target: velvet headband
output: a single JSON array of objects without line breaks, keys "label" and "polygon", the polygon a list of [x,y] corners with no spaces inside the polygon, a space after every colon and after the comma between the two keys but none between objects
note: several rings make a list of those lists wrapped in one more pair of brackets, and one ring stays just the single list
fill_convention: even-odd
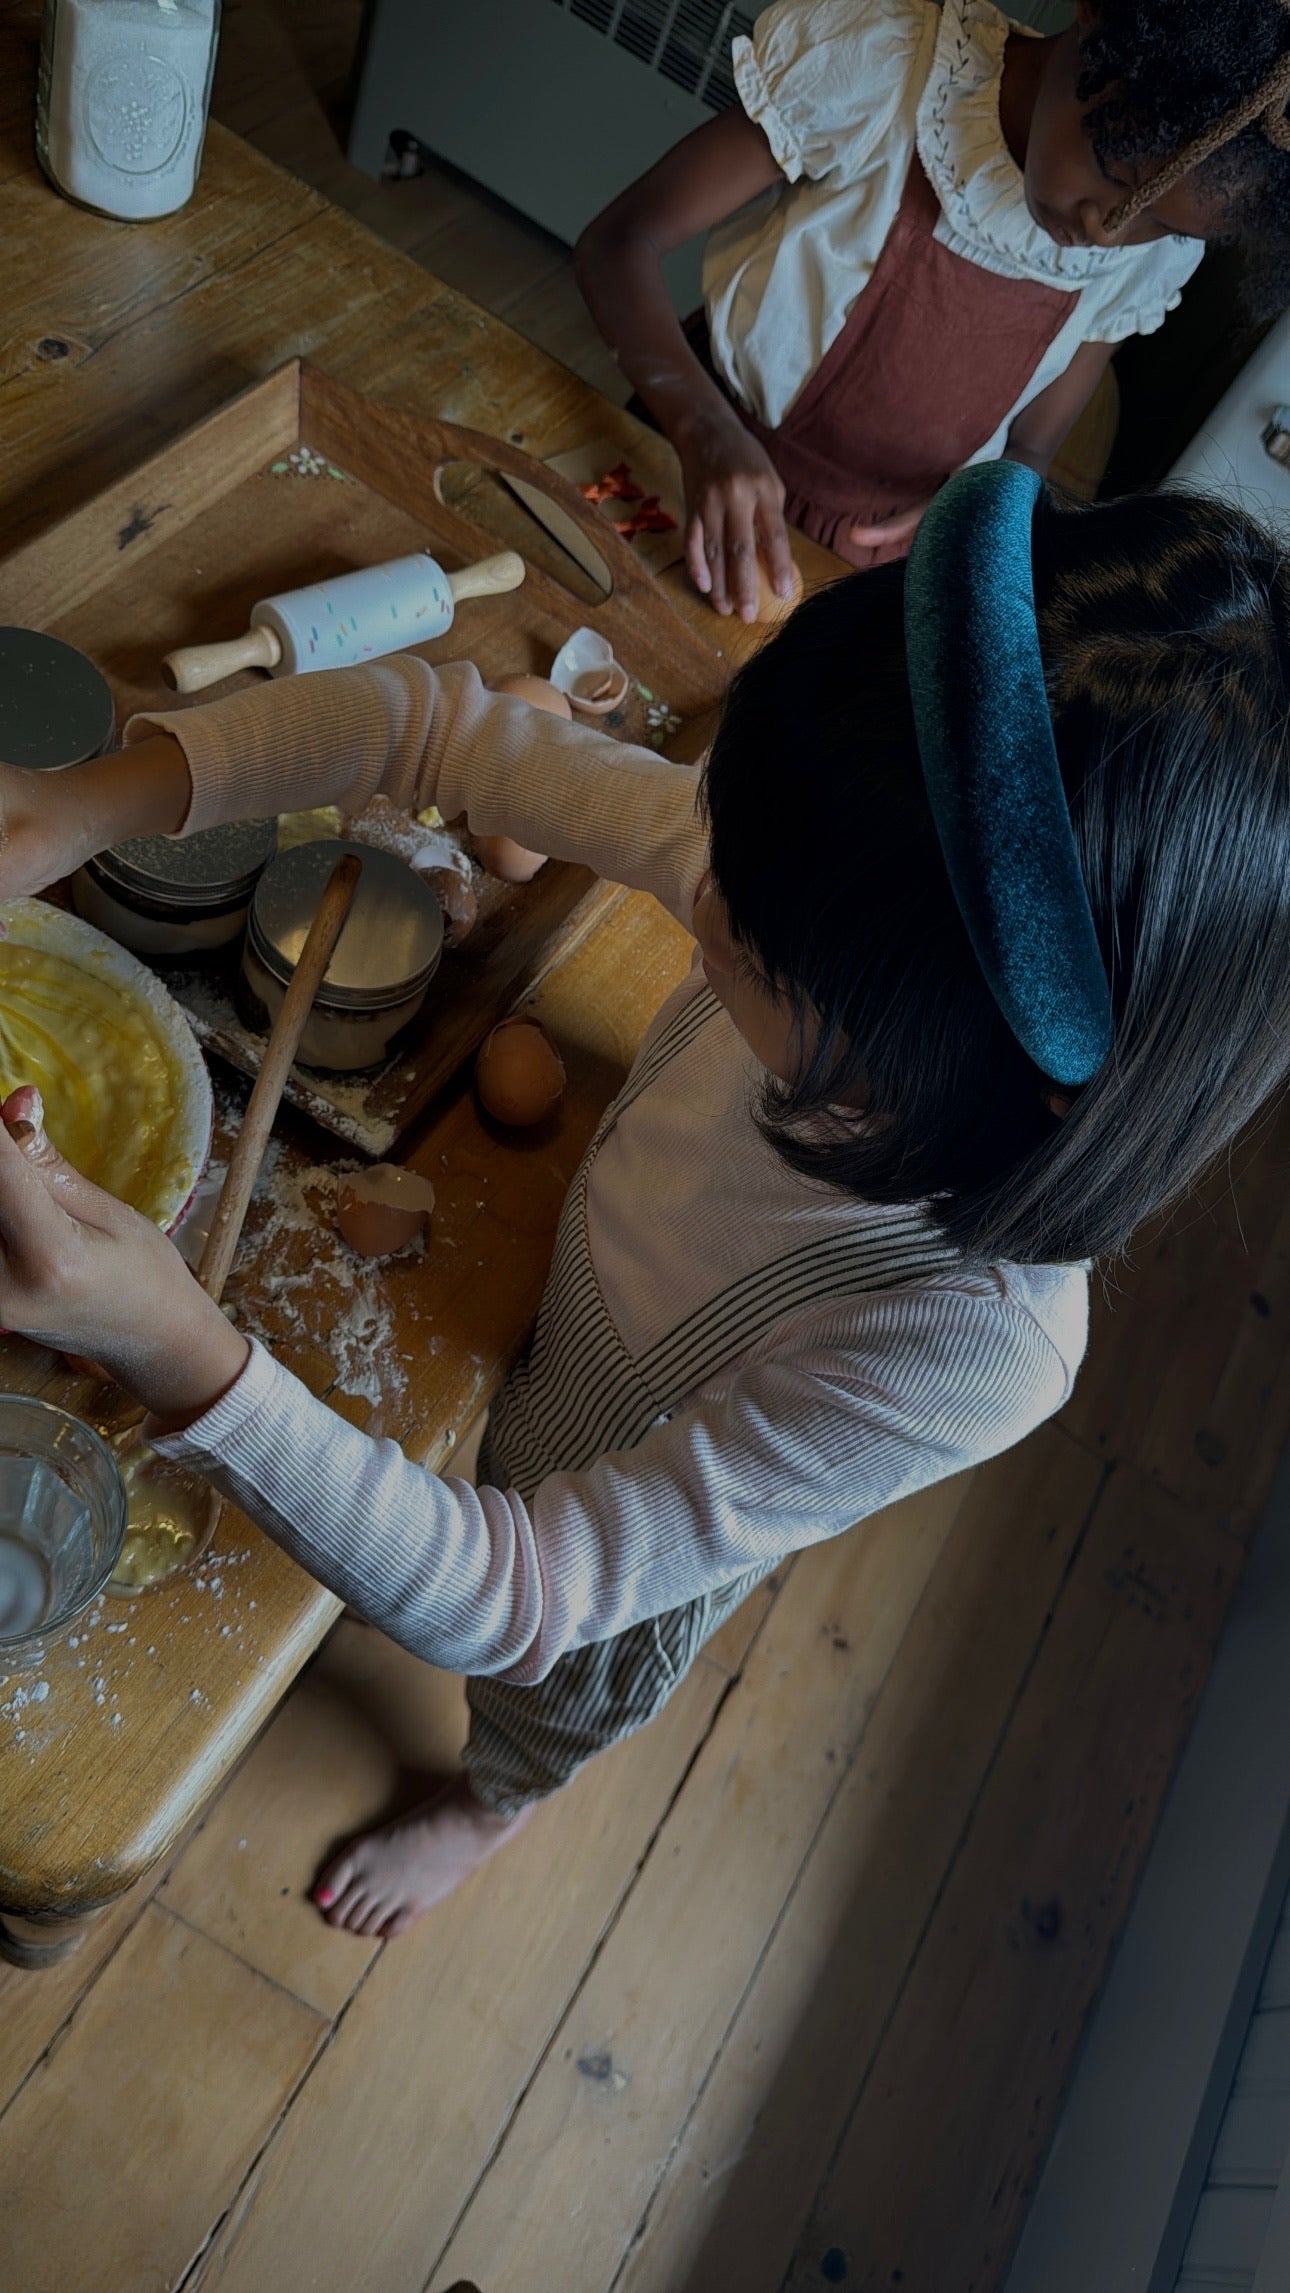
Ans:
[{"label": "velvet headband", "polygon": [[921,522],[907,568],[904,606],[907,662],[917,739],[931,806],[954,894],[985,980],[1016,1039],[1047,1078],[1067,1088],[1090,1081],[1110,1051],[1113,1035],[1111,1000],[1056,753],[1039,644],[1034,597],[1031,528],[1041,482],[1033,471],[1012,461],[994,461],[964,468],[943,487]]}]

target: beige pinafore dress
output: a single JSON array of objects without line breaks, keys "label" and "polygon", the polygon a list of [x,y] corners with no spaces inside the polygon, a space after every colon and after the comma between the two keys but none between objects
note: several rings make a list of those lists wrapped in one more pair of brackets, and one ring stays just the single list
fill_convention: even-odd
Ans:
[{"label": "beige pinafore dress", "polygon": [[[603,1296],[590,1253],[587,1188],[600,1149],[618,1121],[670,1062],[721,1018],[721,1008],[697,971],[662,1007],[620,1096],[609,1106],[570,1187],[531,1347],[494,1404],[480,1458],[479,1483],[514,1489],[528,1502],[549,1473],[585,1470],[607,1452],[628,1450],[803,1302],[889,1290],[946,1272],[959,1259],[919,1210],[867,1213],[858,1203],[853,1227],[814,1239],[721,1287],[638,1357],[626,1348]],[[471,1729],[464,1760],[482,1802],[506,1815],[559,1787],[593,1754],[644,1725],[667,1700],[710,1636],[778,1562],[772,1557],[720,1589],[562,1657],[543,1681],[529,1687],[480,1676],[467,1682]]]}]

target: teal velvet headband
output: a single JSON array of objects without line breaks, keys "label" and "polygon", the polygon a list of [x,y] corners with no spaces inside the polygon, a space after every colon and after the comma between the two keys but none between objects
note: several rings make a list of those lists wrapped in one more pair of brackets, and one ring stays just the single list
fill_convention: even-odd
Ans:
[{"label": "teal velvet headband", "polygon": [[955,897],[984,977],[1013,1034],[1044,1075],[1067,1088],[1090,1081],[1111,1050],[1113,1031],[1110,991],[1081,870],[1053,736],[1037,630],[1031,547],[1032,519],[1042,481],[1022,464],[998,461],[966,467],[945,485],[922,519],[908,565],[905,590],[906,652],[916,731],[930,802]]}]

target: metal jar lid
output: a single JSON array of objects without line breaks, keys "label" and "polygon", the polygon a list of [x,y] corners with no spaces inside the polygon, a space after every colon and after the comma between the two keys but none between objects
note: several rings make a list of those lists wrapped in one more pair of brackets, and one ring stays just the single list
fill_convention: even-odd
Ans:
[{"label": "metal jar lid", "polygon": [[85,655],[61,640],[22,627],[0,626],[0,760],[33,770],[59,769],[102,755],[112,744],[115,732],[115,711],[112,693],[103,675]]},{"label": "metal jar lid", "polygon": [[332,1009],[375,1011],[394,1007],[425,986],[438,966],[443,944],[443,917],[437,899],[419,875],[401,859],[363,844],[326,839],[300,845],[279,854],[264,871],[255,889],[248,925],[248,939],[268,971],[285,985],[289,982],[331,871],[342,854],[355,853],[362,861],[362,872],[349,915],[323,980],[317,1002]]},{"label": "metal jar lid", "polygon": [[247,904],[259,877],[277,851],[277,817],[217,826],[185,839],[157,836],[126,841],[97,855],[89,867],[98,880],[130,902],[141,897],[157,906],[183,913]]}]

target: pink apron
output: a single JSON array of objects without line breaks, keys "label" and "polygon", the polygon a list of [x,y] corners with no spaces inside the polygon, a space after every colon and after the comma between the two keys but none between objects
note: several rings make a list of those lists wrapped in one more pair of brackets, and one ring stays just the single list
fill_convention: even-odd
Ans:
[{"label": "pink apron", "polygon": [[1006,419],[1075,306],[1076,294],[1028,281],[1002,277],[948,250],[933,236],[941,214],[938,200],[915,153],[899,210],[873,273],[838,337],[777,428],[768,428],[732,399],[746,426],[765,446],[787,489],[787,520],[859,567],[907,555],[909,541],[859,548],[848,539],[851,522],[878,523],[926,499],[991,438]]}]

